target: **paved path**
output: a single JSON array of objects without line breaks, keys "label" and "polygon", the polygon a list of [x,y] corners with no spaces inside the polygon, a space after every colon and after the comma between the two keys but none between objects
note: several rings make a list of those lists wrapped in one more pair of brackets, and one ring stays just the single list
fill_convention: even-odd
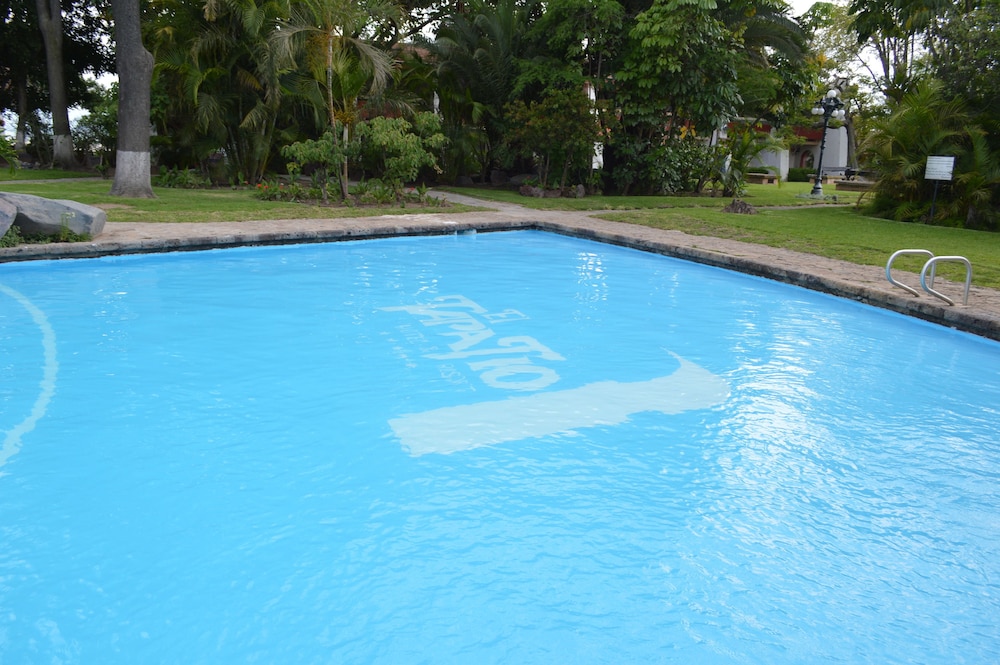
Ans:
[{"label": "paved path", "polygon": [[[470,230],[489,231],[533,228],[614,243],[775,279],[866,303],[1000,340],[1000,290],[972,287],[967,305],[961,304],[964,286],[938,278],[934,288],[957,302],[954,307],[925,293],[917,298],[888,283],[883,267],[864,266],[771,247],[595,219],[593,213],[533,210],[510,204],[489,203],[450,193],[445,195],[449,201],[489,207],[490,211],[409,215],[390,215],[352,219],[300,220],[270,220],[224,223],[108,223],[99,238],[83,243],[28,245],[0,249],[0,262],[52,258],[78,258],[115,254],[188,250],[249,245],[333,241],[401,235],[444,234]],[[919,288],[919,275],[893,270],[896,280]]]}]

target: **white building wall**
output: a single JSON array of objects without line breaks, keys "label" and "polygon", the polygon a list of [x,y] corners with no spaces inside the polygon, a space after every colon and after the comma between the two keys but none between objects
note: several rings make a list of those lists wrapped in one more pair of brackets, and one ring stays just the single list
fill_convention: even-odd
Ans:
[{"label": "white building wall", "polygon": [[779,177],[783,180],[787,178],[790,159],[788,149],[777,151],[770,150],[763,152],[751,162],[750,166],[767,167],[771,173],[781,176]]},{"label": "white building wall", "polygon": [[[826,145],[823,158],[823,166],[825,172],[835,169],[842,169],[848,165],[848,140],[846,127],[828,128]],[[815,170],[819,157],[820,146],[818,142],[794,146],[790,152],[789,166],[794,168],[803,167]]]}]

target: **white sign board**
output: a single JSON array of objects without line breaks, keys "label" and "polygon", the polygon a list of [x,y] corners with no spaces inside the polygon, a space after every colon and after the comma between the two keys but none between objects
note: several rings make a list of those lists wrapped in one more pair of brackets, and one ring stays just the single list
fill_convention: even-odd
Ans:
[{"label": "white sign board", "polygon": [[952,180],[952,176],[955,156],[928,156],[925,171],[925,180],[943,180],[948,181]]}]

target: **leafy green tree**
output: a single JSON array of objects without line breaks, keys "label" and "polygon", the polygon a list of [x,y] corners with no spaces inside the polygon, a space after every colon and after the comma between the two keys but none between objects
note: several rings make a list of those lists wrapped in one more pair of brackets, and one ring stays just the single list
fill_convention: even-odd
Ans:
[{"label": "leafy green tree", "polygon": [[807,34],[809,49],[809,58],[815,65],[817,81],[857,78],[859,72],[865,72],[869,87],[878,90],[880,77],[872,68],[874,64],[864,55],[864,45],[858,41],[856,33],[851,29],[852,20],[845,4],[820,1],[813,4],[798,20]]},{"label": "leafy green tree", "polygon": [[984,134],[972,132],[969,138],[969,147],[961,156],[957,169],[958,173],[955,178],[956,190],[953,200],[944,206],[945,216],[963,220],[963,227],[972,229],[997,230],[1000,225],[1000,153],[992,149]]},{"label": "leafy green tree", "polygon": [[[380,33],[385,25],[399,23],[400,14],[398,5],[388,0],[371,0],[364,2],[349,0],[303,0],[292,4],[290,16],[271,35],[271,42],[276,48],[278,63],[301,62],[312,75],[312,81],[321,86],[329,128],[345,146],[350,140],[350,129],[359,119],[360,101],[364,96],[377,94],[389,84],[395,65],[391,54],[366,39]],[[345,199],[348,194],[348,162],[345,157],[339,171],[341,195]]]},{"label": "leafy green tree", "polygon": [[723,188],[723,196],[742,196],[746,189],[746,175],[754,159],[767,150],[775,150],[785,147],[782,141],[773,137],[767,132],[752,124],[738,123],[731,126],[722,148],[718,154],[722,157],[717,164],[717,170],[713,177]]},{"label": "leafy green tree", "polygon": [[440,118],[433,113],[423,112],[415,115],[411,122],[403,118],[376,117],[358,124],[356,130],[357,149],[368,173],[373,174],[391,187],[398,201],[402,202],[404,183],[416,181],[422,169],[438,169],[437,156],[445,145],[446,139],[442,132]]},{"label": "leafy green tree", "polygon": [[970,113],[977,117],[988,132],[990,144],[994,150],[1000,150],[1000,122],[996,113],[1000,105],[1000,29],[1000,0],[984,0],[976,7],[955,6],[938,25],[934,34],[931,68],[936,77],[943,83],[943,94],[964,98]]},{"label": "leafy green tree", "polygon": [[6,0],[0,7],[4,19],[0,23],[0,109],[13,112],[18,116],[15,145],[18,151],[24,153],[29,120],[39,109],[46,108],[48,102],[44,51],[38,37],[38,26],[33,0],[30,6],[23,0]]},{"label": "leafy green tree", "polygon": [[599,128],[589,100],[582,89],[565,89],[561,90],[550,90],[541,101],[528,104],[518,100],[509,106],[507,112],[511,125],[508,139],[518,153],[535,159],[542,186],[547,187],[550,182],[553,168],[559,169],[559,188],[565,187],[570,172],[589,173],[595,144],[599,137]]},{"label": "leafy green tree", "polygon": [[113,83],[106,89],[94,81],[95,97],[98,101],[92,105],[88,112],[78,120],[74,129],[75,138],[74,145],[79,154],[79,161],[83,162],[91,154],[99,159],[98,169],[104,173],[115,165],[115,147],[117,143],[118,108],[118,83]]},{"label": "leafy green tree", "polygon": [[736,63],[739,100],[739,116],[755,120],[765,120],[781,125],[796,115],[796,107],[804,94],[813,88],[816,75],[815,67],[807,58],[807,34],[797,20],[790,16],[788,5],[782,0],[733,0],[721,7],[721,19],[740,44],[740,57]]},{"label": "leafy green tree", "polygon": [[629,33],[628,54],[616,77],[619,83],[618,97],[626,123],[634,125],[647,135],[660,132],[665,126],[672,135],[687,126],[702,134],[709,134],[735,115],[739,102],[736,78],[738,44],[733,35],[715,15],[715,0],[656,0],[650,9],[639,15]]},{"label": "leafy green tree", "polygon": [[737,83],[737,67],[741,44],[718,17],[715,0],[655,0],[651,7],[638,15],[629,31],[622,64],[615,72],[615,105],[620,111],[620,123],[610,131],[610,140],[605,151],[605,168],[610,167],[611,181],[621,192],[661,193],[667,185],[663,177],[670,169],[660,161],[668,156],[673,142],[692,133],[707,137],[736,115],[740,102]]},{"label": "leafy green tree", "polygon": [[503,109],[513,98],[513,93],[522,62],[528,58],[528,30],[540,7],[536,0],[527,0],[523,5],[514,0],[499,0],[495,3],[479,0],[468,3],[468,11],[453,14],[440,24],[434,41],[428,45],[438,64],[442,113],[445,117],[445,130],[453,150],[468,146],[478,157],[476,163],[483,178],[490,169],[502,163],[507,127]]},{"label": "leafy green tree", "polygon": [[[51,107],[45,50],[39,36],[38,7],[35,0],[0,0],[0,110],[9,111],[17,115],[16,148],[23,153],[28,149],[27,139],[40,128],[38,113]],[[62,23],[62,56],[60,72],[65,74],[65,101],[68,106],[81,105],[86,107],[90,102],[85,74],[100,75],[113,69],[113,53],[109,46],[104,3],[81,0],[67,1],[61,4],[61,12],[66,18]],[[50,138],[35,134],[36,142],[47,143]]]},{"label": "leafy green tree", "polygon": [[858,44],[866,46],[874,55],[880,69],[873,72],[877,88],[883,92],[887,100],[898,103],[919,79],[920,58],[925,39],[936,20],[945,12],[950,0],[851,0],[849,11],[852,18],[851,28],[856,35]]},{"label": "leafy green tree", "polygon": [[6,162],[9,171],[12,175],[18,169],[20,164],[14,144],[11,138],[4,134],[0,134],[0,160]]},{"label": "leafy green tree", "polygon": [[590,84],[599,98],[607,77],[613,70],[625,37],[626,9],[618,0],[553,0],[546,3],[544,12],[530,25],[528,37],[532,45],[529,52],[542,55],[544,65],[554,69],[564,67],[572,71]]}]

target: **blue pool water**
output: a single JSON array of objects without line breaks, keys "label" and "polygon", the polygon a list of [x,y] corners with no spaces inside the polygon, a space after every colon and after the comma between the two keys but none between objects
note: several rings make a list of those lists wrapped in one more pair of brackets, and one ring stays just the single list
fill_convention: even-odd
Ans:
[{"label": "blue pool water", "polygon": [[787,285],[616,247],[534,231],[0,265],[0,663],[996,663],[1000,655],[1000,344]]}]

